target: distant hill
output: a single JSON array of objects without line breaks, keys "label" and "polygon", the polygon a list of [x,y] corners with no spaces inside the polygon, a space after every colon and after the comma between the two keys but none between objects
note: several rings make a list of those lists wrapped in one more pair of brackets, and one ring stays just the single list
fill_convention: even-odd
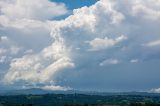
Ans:
[{"label": "distant hill", "polygon": [[104,96],[119,95],[134,95],[149,96],[160,96],[160,93],[156,93],[142,92],[104,92],[88,91],[84,91],[72,90],[64,91],[60,91],[54,90],[56,91],[50,90],[46,90],[38,88],[30,88],[32,89],[27,89],[11,90],[6,90],[0,91],[0,95],[28,95],[30,94],[35,95],[50,94],[78,94],[93,95],[99,95]]},{"label": "distant hill", "polygon": [[0,95],[28,95],[31,94],[36,95],[40,94],[38,95],[45,94],[75,94],[77,92],[78,93],[79,92],[80,94],[80,91],[76,91],[72,90],[64,91],[58,90],[60,91],[56,90],[55,91],[51,90],[46,90],[38,88],[33,88],[29,89],[22,89],[8,90],[2,90],[0,91]]}]

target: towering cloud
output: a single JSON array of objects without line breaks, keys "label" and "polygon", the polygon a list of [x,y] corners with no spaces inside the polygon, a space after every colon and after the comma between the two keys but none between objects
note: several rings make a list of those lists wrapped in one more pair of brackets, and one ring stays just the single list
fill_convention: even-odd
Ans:
[{"label": "towering cloud", "polygon": [[[29,85],[36,84],[46,89],[68,89],[60,86],[84,86],[88,87],[86,83],[90,83],[92,88],[95,84],[91,81],[94,81],[105,86],[105,82],[113,81],[112,85],[117,81],[123,85],[134,82],[131,78],[135,78],[134,76],[137,72],[136,70],[141,70],[143,74],[146,73],[144,69],[145,65],[150,63],[151,67],[155,67],[150,60],[158,59],[160,63],[159,56],[160,51],[157,47],[152,51],[147,47],[158,46],[160,41],[155,39],[160,39],[160,32],[158,28],[160,24],[159,20],[160,4],[159,0],[133,0],[135,1],[127,0],[102,0],[98,1],[93,5],[89,7],[85,6],[81,8],[73,10],[73,14],[62,20],[43,21],[56,16],[61,15],[67,12],[66,7],[62,4],[51,3],[50,1],[44,0],[39,1],[35,0],[32,5],[28,0],[25,4],[19,0],[13,1],[7,5],[4,1],[0,3],[5,5],[0,7],[3,14],[0,18],[5,19],[5,21],[0,23],[3,28],[9,27],[14,28],[21,29],[32,36],[36,36],[27,32],[35,29],[39,31],[44,31],[48,35],[50,31],[50,36],[45,36],[47,40],[43,40],[36,35],[37,41],[40,39],[42,44],[48,41],[50,42],[34,52],[27,54],[25,51],[25,54],[18,58],[13,58],[10,64],[10,68],[5,75],[3,81],[9,84],[15,84],[17,83]],[[10,9],[13,8],[21,8],[21,11],[15,11]],[[120,76],[113,79],[109,76],[110,72],[114,76]],[[132,67],[134,70],[127,69],[128,66]],[[158,69],[153,72],[158,74]],[[42,15],[38,11],[42,9]],[[119,70],[118,74],[113,70]],[[10,21],[13,16],[14,22]],[[36,48],[27,48],[28,50],[34,49]],[[23,14],[25,10],[28,14]],[[133,74],[132,75],[128,73],[129,71]],[[126,73],[128,76],[123,77]],[[50,8],[46,10],[46,6]],[[104,75],[108,75],[107,79]],[[140,81],[136,83],[140,85]],[[142,79],[146,78],[144,75]],[[54,10],[51,10],[53,6]],[[38,33],[33,30],[34,33]],[[136,62],[138,64],[132,64]],[[138,80],[141,77],[137,77]],[[24,8],[27,6],[28,9]],[[34,42],[32,42],[33,46]]]}]

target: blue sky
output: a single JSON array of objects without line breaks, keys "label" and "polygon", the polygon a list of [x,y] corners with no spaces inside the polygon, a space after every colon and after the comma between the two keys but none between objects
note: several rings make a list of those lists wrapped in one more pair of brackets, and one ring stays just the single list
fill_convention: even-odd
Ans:
[{"label": "blue sky", "polygon": [[52,1],[44,0],[19,0],[9,1],[2,0],[0,3],[0,79],[1,90],[7,89],[15,89],[38,88],[53,90],[72,90],[70,89],[82,90],[115,92],[124,91],[147,91],[159,93],[160,91],[159,77],[160,71],[160,33],[159,29],[160,25],[160,2],[156,0],[143,0],[135,1],[121,0],[117,1],[109,0],[102,0],[96,1],[92,0],[76,0],[71,2],[71,0],[56,0]]},{"label": "blue sky", "polygon": [[71,10],[85,6],[89,6],[95,3],[97,0],[50,0],[58,3],[65,3],[65,4],[68,8],[69,9]]},{"label": "blue sky", "polygon": [[51,0],[51,1],[59,3],[64,3],[69,10],[71,10],[69,13],[64,15],[65,16],[53,17],[53,18],[57,20],[63,19],[67,17],[67,16],[72,14],[72,10],[75,9],[80,8],[84,6],[90,6],[96,2],[98,1],[96,0]]}]

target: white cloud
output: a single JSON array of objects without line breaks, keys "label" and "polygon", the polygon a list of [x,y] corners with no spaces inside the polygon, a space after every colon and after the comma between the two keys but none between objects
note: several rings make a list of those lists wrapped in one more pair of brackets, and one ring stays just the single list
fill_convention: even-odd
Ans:
[{"label": "white cloud", "polygon": [[136,63],[140,60],[137,59],[133,59],[129,61],[132,63]]},{"label": "white cloud", "polygon": [[125,16],[121,13],[116,10],[116,6],[117,6],[116,2],[110,0],[106,1],[108,0],[101,0],[98,2],[97,3],[96,7],[98,8],[102,8],[105,14],[107,14],[109,17],[112,25],[113,24],[118,24],[122,22],[125,18]]},{"label": "white cloud", "polygon": [[[56,61],[44,59],[42,57],[36,56],[27,56],[29,57],[25,57],[18,59],[14,59],[11,64],[11,67],[9,71],[5,76],[4,81],[6,83],[13,83],[17,82],[21,80],[29,83],[31,80],[31,82],[40,83],[49,83],[50,79],[51,81],[52,79],[56,73],[57,72],[63,69],[69,68],[74,66],[73,65],[69,59],[64,57],[61,58]],[[48,63],[46,62],[52,62],[50,63],[46,64]]]},{"label": "white cloud", "polygon": [[0,41],[7,41],[8,39],[8,37],[6,36],[1,36],[0,39]]},{"label": "white cloud", "polygon": [[156,88],[158,89],[152,89],[148,92],[155,93],[160,93],[160,88]]},{"label": "white cloud", "polygon": [[88,42],[91,46],[92,48],[89,50],[94,51],[101,50],[112,47],[113,46],[127,39],[126,37],[122,35],[123,36],[120,36],[115,39],[110,39],[107,37],[103,38],[105,39],[96,38],[93,40]]},{"label": "white cloud", "polygon": [[144,46],[151,47],[160,46],[160,40],[157,40],[149,42],[145,44],[144,45]]},{"label": "white cloud", "polygon": [[20,53],[18,52],[22,49],[15,46],[11,46],[10,51],[12,55],[17,55],[15,54]]},{"label": "white cloud", "polygon": [[6,60],[6,56],[0,56],[0,63],[4,63]]},{"label": "white cloud", "polygon": [[[24,0],[3,0],[1,1],[0,2],[0,9],[1,13],[0,18],[0,29],[6,30],[6,32],[9,32],[10,28],[12,28],[18,32],[19,32],[18,35],[20,35],[21,31],[34,32],[33,29],[38,30],[36,29],[41,29],[41,31],[45,32],[46,30],[49,31],[50,29],[49,30],[48,20],[50,20],[54,18],[55,17],[63,15],[67,13],[68,13],[68,11],[65,5],[66,4],[60,3],[52,2],[49,0],[26,0],[28,1]],[[25,34],[26,33],[22,34],[25,35]],[[13,34],[14,36],[14,33]]]},{"label": "white cloud", "polygon": [[33,53],[33,50],[31,49],[29,49],[24,52],[25,54],[29,54]]},{"label": "white cloud", "polygon": [[[57,73],[74,67],[75,73],[79,71],[79,70],[83,70],[82,73],[85,72],[92,74],[89,70],[98,70],[99,66],[96,66],[97,62],[101,66],[110,65],[114,65],[124,61],[128,62],[128,58],[133,60],[130,60],[131,64],[137,62],[143,58],[144,60],[148,57],[153,57],[146,54],[146,49],[143,51],[144,46],[139,46],[148,40],[153,41],[146,44],[149,46],[158,46],[160,41],[154,41],[153,38],[159,38],[159,30],[155,29],[160,27],[160,23],[156,20],[160,17],[155,13],[159,13],[158,3],[160,6],[160,2],[154,3],[149,3],[152,1],[157,1],[155,0],[147,0],[144,2],[138,2],[138,0],[131,1],[129,0],[122,0],[118,1],[108,0],[101,0],[89,7],[84,7],[77,9],[73,10],[73,14],[63,20],[57,21],[47,21],[51,16],[50,14],[43,17],[39,17],[39,11],[35,13],[30,12],[25,15],[19,11],[17,17],[10,13],[17,13],[15,12],[11,12],[3,7],[5,11],[3,11],[4,15],[0,17],[0,27],[3,27],[3,33],[9,34],[6,37],[10,36],[18,44],[25,49],[22,56],[18,56],[19,58],[14,57],[14,58],[11,62],[10,67],[7,73],[5,74],[4,81],[8,83],[16,83],[20,82],[29,83],[40,83],[46,85],[48,89],[63,89],[56,82]],[[17,2],[13,1],[11,6],[18,8],[19,4]],[[58,86],[48,86],[52,80]],[[51,42],[43,46],[43,44],[50,41],[47,39],[51,39],[52,43]],[[36,45],[39,40],[40,42],[37,47],[33,48],[31,47]],[[20,6],[19,8],[22,8],[22,11],[26,11],[25,7]],[[99,60],[103,60],[104,58],[107,59],[99,63]],[[95,52],[88,52],[88,50],[97,51]],[[49,36],[50,29],[52,34]],[[20,5],[26,5],[20,2]],[[142,11],[143,15],[139,15]],[[88,44],[84,43],[88,40]],[[72,73],[68,73],[68,75],[72,75]],[[9,32],[14,32],[10,35]],[[35,48],[40,48],[36,51]],[[135,56],[139,59],[134,59]],[[49,10],[44,9],[45,12]],[[16,17],[12,19],[10,19],[11,17]],[[24,39],[28,37],[31,39]],[[25,4],[28,6],[31,4]],[[123,3],[126,6],[122,6]],[[33,3],[33,5],[38,5]],[[29,2],[30,0],[25,2]],[[31,50],[35,52],[29,51]]]},{"label": "white cloud", "polygon": [[160,7],[159,3],[160,5],[159,1],[151,0],[144,1],[142,0],[137,1],[139,0],[137,0],[133,2],[132,11],[133,14],[141,17],[146,19],[155,20],[153,21],[158,20],[160,19],[160,10],[159,5]]},{"label": "white cloud", "polygon": [[42,89],[47,90],[51,90],[55,91],[56,90],[60,90],[64,91],[71,90],[71,88],[69,87],[56,86],[52,85],[49,85],[42,87]]},{"label": "white cloud", "polygon": [[54,39],[55,41],[52,45],[43,49],[40,53],[32,55],[26,55],[21,58],[13,59],[10,65],[10,68],[8,72],[5,76],[4,81],[6,83],[12,83],[20,81],[32,82],[39,83],[49,83],[57,72],[61,70],[74,67],[74,65],[68,54],[69,51],[67,49],[63,43],[63,38],[60,37],[62,36],[56,36],[58,37]]},{"label": "white cloud", "polygon": [[43,70],[44,72],[43,71],[41,76],[42,78],[41,77],[42,82],[49,81],[50,81],[53,76],[56,72],[61,70],[64,69],[75,67],[74,66],[73,62],[72,64],[71,61],[69,58],[65,57],[63,58],[62,58],[58,60],[52,64],[45,68],[45,70]]},{"label": "white cloud", "polygon": [[54,2],[52,2],[48,0],[26,0],[28,1],[24,0],[9,0],[7,1],[3,0],[0,2],[0,6],[1,14],[2,14],[6,16],[10,19],[12,20],[15,19],[26,19],[43,20],[50,19],[56,16],[58,16],[66,14],[68,11],[65,5],[61,3],[58,4]]},{"label": "white cloud", "polygon": [[48,29],[48,25],[47,21],[44,22],[42,21],[30,19],[25,19],[27,18],[22,19],[18,19],[12,20],[10,19],[6,16],[0,15],[0,21],[1,19],[0,23],[1,27],[8,28],[12,27],[10,28],[16,28],[18,30],[19,29],[23,29],[25,32],[25,30],[29,30],[35,28],[39,28],[44,27],[42,28]]},{"label": "white cloud", "polygon": [[0,48],[0,56],[6,53],[8,51],[6,49],[2,48]]},{"label": "white cloud", "polygon": [[103,61],[98,65],[102,66],[109,65],[114,65],[119,63],[120,61],[116,59],[107,59]]},{"label": "white cloud", "polygon": [[[20,53],[22,49],[23,48],[18,47],[15,42],[11,41],[11,39],[9,37],[5,36],[1,36],[0,39],[0,51],[1,63],[6,63],[9,64],[12,58],[13,57],[19,54],[22,54]],[[2,61],[3,59],[3,62]]]}]

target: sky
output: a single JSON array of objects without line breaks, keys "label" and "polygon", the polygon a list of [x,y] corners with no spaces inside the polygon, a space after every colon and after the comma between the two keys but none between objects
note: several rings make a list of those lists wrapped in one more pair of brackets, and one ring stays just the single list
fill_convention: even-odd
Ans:
[{"label": "sky", "polygon": [[139,91],[144,91],[160,93],[160,82],[159,84],[160,76],[160,29],[159,31],[160,23],[160,0],[90,0],[77,0],[73,1],[69,0],[20,0],[1,0],[0,3],[0,90],[11,89],[20,89],[39,88],[47,90],[71,90],[94,91],[116,92]]}]

